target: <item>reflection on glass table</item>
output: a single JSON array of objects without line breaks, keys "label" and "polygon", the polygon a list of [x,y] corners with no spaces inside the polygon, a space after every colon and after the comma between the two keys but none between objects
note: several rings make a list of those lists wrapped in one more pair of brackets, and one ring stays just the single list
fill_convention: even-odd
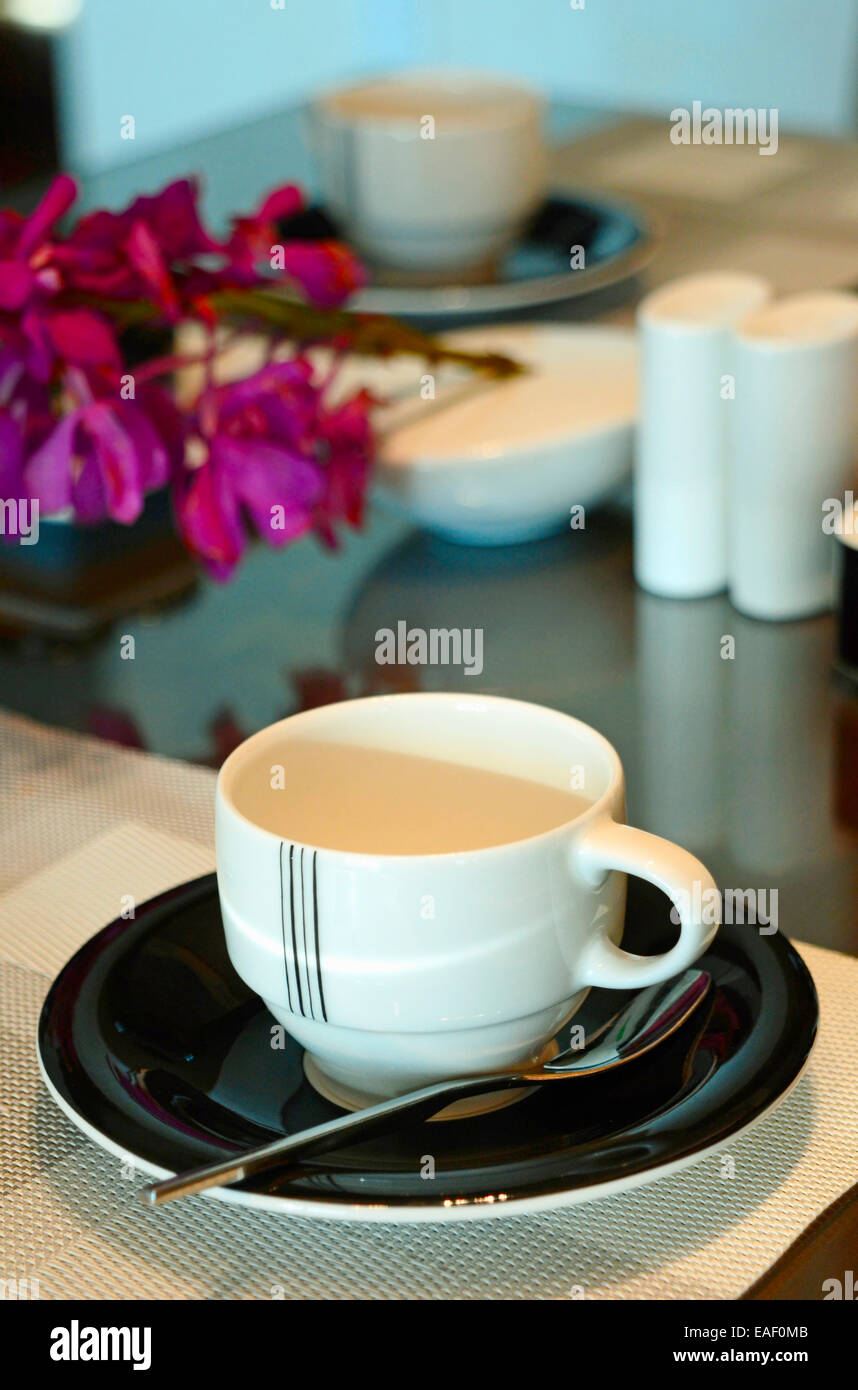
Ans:
[{"label": "reflection on glass table", "polygon": [[[0,655],[0,704],[35,718],[165,754],[218,764],[241,737],[298,709],[356,695],[412,689],[485,691],[552,705],[596,726],[615,744],[627,769],[630,820],[684,844],[710,866],[723,886],[756,894],[787,934],[858,953],[858,696],[832,675],[833,623],[827,616],[798,623],[762,624],[739,616],[724,597],[692,602],[655,599],[636,588],[632,579],[630,523],[625,511],[609,508],[591,515],[586,529],[517,548],[471,549],[439,541],[373,509],[362,532],[350,535],[341,551],[331,555],[307,540],[280,554],[257,547],[227,587],[203,580],[180,602],[116,621],[101,638],[82,648],[31,641],[4,643]],[[378,633],[404,622],[409,628],[482,629],[482,667],[378,663]],[[123,659],[123,636],[134,636],[134,660]]]}]

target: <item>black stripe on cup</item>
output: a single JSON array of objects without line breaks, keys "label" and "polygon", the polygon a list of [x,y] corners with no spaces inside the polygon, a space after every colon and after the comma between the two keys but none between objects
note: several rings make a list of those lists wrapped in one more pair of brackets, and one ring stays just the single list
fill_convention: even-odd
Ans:
[{"label": "black stripe on cup", "polygon": [[[281,842],[279,848],[281,926],[288,1005],[291,1012],[299,1012],[304,1017],[327,1019],[319,944],[319,930],[317,852]],[[285,852],[288,847],[288,885]]]},{"label": "black stripe on cup", "polygon": [[319,926],[317,872],[317,852],[313,850],[312,873],[312,891],[314,934],[314,949],[319,1001],[322,1019],[327,1022],[327,1014],[325,1005],[321,961],[319,951]]}]

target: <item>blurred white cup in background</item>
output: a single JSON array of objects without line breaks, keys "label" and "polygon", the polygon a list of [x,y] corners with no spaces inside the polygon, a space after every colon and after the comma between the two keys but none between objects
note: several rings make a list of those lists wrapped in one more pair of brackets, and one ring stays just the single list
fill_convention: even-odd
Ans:
[{"label": "blurred white cup in background", "polygon": [[542,133],[543,104],[537,95],[514,82],[480,73],[422,70],[385,77],[327,91],[316,98],[310,108],[310,139],[317,165],[321,198],[347,237],[367,260],[403,272],[486,278],[529,214],[536,209],[545,191],[547,163]]}]

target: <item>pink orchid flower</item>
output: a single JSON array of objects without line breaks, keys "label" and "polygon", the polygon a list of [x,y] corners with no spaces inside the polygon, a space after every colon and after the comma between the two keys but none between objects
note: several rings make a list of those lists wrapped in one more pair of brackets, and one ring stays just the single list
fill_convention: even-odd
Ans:
[{"label": "pink orchid flower", "polygon": [[177,479],[174,491],[176,514],[184,538],[216,578],[227,579],[247,547],[249,520],[259,538],[276,548],[313,529],[333,543],[332,515],[355,517],[353,485],[368,466],[370,434],[364,398],[357,398],[339,411],[327,412],[320,388],[312,383],[312,368],[304,359],[293,359],[287,362],[270,364],[246,380],[206,391],[197,410],[198,438],[206,452],[202,462]]},{"label": "pink orchid flower", "polygon": [[321,307],[335,307],[366,283],[367,276],[363,266],[349,248],[336,241],[280,241],[276,223],[300,212],[303,200],[298,188],[286,186],[266,195],[255,215],[234,220],[232,234],[225,248],[230,264],[223,274],[226,282],[251,284],[260,282],[260,269],[281,271],[302,290],[307,299]]},{"label": "pink orchid flower", "polygon": [[48,238],[56,223],[74,202],[77,192],[75,183],[69,176],[61,175],[55,179],[32,214],[27,219],[9,210],[0,213],[0,312],[21,314],[30,303],[56,292],[60,285],[59,275],[51,263],[51,244]]},{"label": "pink orchid flower", "polygon": [[[129,301],[140,301],[146,323],[160,329],[196,317],[215,329],[226,313],[241,313],[240,291],[285,282],[319,307],[336,306],[364,282],[364,271],[350,250],[337,242],[278,241],[278,224],[301,209],[301,193],[290,184],[267,193],[254,213],[234,220],[224,240],[215,239],[201,221],[197,183],[179,179],[155,195],[138,197],[125,210],[91,212],[64,236],[56,227],[77,196],[73,179],[57,177],[30,217],[0,209],[0,494],[37,497],[47,514],[71,508],[82,523],[108,518],[127,525],[138,519],[148,492],[171,482],[177,523],[186,542],[220,579],[230,574],[254,534],[276,548],[311,530],[330,546],[336,543],[335,522],[359,522],[373,448],[368,397],[362,393],[333,407],[327,398],[331,378],[317,382],[306,358],[272,362],[247,380],[224,386],[207,385],[195,407],[180,410],[166,388],[156,385],[192,359],[170,353],[143,361],[122,355],[137,343],[126,331]],[[208,346],[192,360],[210,373],[217,342],[212,330]],[[226,289],[236,292],[228,306],[218,303],[217,293]],[[253,296],[245,296],[253,318]]]},{"label": "pink orchid flower", "polygon": [[11,212],[0,213],[0,337],[8,347],[15,349],[28,370],[38,381],[47,381],[57,358],[84,366],[116,366],[120,360],[115,335],[104,317],[87,308],[63,311],[53,308],[51,302],[65,285],[56,259],[57,242],[50,239],[55,225],[75,200],[77,190],[74,181],[66,175],[58,176],[28,219]]},{"label": "pink orchid flower", "polygon": [[146,492],[167,483],[171,469],[171,451],[144,408],[149,401],[89,398],[85,382],[79,377],[73,384],[84,401],[64,415],[27,463],[23,474],[28,487],[48,514],[72,507],[78,520],[87,524],[108,517],[125,524],[133,523],[141,513]]}]

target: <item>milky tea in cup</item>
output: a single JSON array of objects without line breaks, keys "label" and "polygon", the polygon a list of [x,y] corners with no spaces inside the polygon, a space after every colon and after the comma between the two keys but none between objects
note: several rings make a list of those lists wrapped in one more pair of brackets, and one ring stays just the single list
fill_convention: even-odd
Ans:
[{"label": "milky tea in cup", "polygon": [[233,795],[236,809],[248,819],[285,840],[348,852],[384,855],[441,854],[487,848],[540,834],[574,818],[589,805],[580,795],[527,778],[410,753],[307,738],[290,742],[282,787],[265,752],[250,760],[236,779]]}]

